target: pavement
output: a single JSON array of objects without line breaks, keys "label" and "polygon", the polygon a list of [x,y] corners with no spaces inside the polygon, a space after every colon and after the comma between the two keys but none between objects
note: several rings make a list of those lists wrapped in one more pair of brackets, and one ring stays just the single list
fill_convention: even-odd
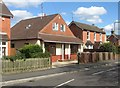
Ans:
[{"label": "pavement", "polygon": [[32,72],[28,72],[16,74],[2,75],[2,85],[4,86],[13,84],[17,83],[28,82],[28,81],[36,79],[37,80],[42,79],[47,77],[51,77],[61,75],[68,73],[73,73],[77,71],[88,70],[90,68],[94,67],[109,66],[114,63],[118,63],[118,61],[117,61],[111,60],[113,61],[107,61],[94,63],[84,64],[79,64],[78,66],[77,61],[61,62],[57,62],[53,63],[53,65],[51,69],[39,71]]}]

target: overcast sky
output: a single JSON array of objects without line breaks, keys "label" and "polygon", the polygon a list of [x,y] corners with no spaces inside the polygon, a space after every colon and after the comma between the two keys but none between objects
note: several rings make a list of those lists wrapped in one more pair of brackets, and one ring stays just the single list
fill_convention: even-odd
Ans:
[{"label": "overcast sky", "polygon": [[[76,21],[83,23],[90,24],[90,25],[94,24],[99,27],[101,28],[105,28],[105,32],[106,30],[107,34],[110,34],[111,29],[113,29],[114,24],[115,20],[117,23],[118,19],[118,4],[117,0],[114,0],[114,2],[110,2],[112,0],[107,0],[108,2],[81,2],[76,1],[72,2],[73,1],[65,2],[52,2],[50,1],[48,2],[44,0],[3,0],[10,10],[14,16],[15,17],[11,20],[11,24],[12,26],[14,25],[19,21],[23,19],[31,18],[32,17],[41,16],[42,11],[41,8],[41,3],[44,3],[42,4],[43,10],[43,12],[48,15],[54,14],[58,13],[62,15],[62,16],[68,25],[72,20],[72,16],[73,18],[73,20]],[[118,25],[116,22],[115,26],[115,30],[117,34],[118,32]],[[97,0],[100,1],[104,1],[102,0]]]}]

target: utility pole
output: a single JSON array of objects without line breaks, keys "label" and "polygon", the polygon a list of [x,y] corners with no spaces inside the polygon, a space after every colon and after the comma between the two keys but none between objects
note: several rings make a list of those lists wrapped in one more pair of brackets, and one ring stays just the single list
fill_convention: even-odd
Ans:
[{"label": "utility pole", "polygon": [[41,12],[42,16],[40,17],[43,17],[43,13],[44,15],[43,10],[43,3],[41,3]]}]

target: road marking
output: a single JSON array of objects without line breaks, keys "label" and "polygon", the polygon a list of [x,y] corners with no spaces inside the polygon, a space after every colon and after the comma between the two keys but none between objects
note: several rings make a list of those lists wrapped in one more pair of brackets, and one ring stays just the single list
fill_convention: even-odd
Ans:
[{"label": "road marking", "polygon": [[105,71],[102,71],[91,74],[93,75],[97,75],[102,73],[111,71],[116,69],[120,67],[115,67],[117,68],[112,68]]},{"label": "road marking", "polygon": [[58,85],[55,87],[53,88],[57,88],[64,85],[69,83],[75,80],[76,79],[72,79],[70,80]]},{"label": "road marking", "polygon": [[97,75],[102,73],[106,71],[101,71],[99,72],[94,73],[91,75]]}]

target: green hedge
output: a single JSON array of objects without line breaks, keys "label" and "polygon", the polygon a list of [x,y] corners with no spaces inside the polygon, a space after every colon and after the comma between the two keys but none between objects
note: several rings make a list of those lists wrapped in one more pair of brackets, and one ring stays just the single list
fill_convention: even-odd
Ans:
[{"label": "green hedge", "polygon": [[18,50],[17,54],[14,56],[7,56],[3,57],[3,59],[13,61],[21,59],[24,59],[25,60],[29,58],[46,58],[50,57],[50,53],[46,51],[47,52],[43,53],[42,47],[38,45],[37,45],[29,44],[31,45],[26,45]]}]

